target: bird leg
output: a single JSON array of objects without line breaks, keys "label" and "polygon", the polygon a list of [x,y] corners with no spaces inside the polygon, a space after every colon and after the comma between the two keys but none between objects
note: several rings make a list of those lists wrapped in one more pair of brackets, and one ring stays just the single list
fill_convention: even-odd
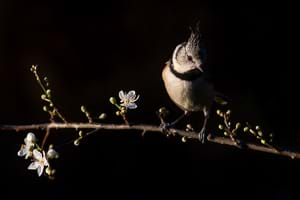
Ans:
[{"label": "bird leg", "polygon": [[160,126],[163,130],[164,131],[174,126],[175,125],[186,116],[190,114],[189,113],[188,111],[183,111],[185,112],[176,119],[176,120],[171,123],[167,123],[163,121],[162,121]]},{"label": "bird leg", "polygon": [[208,108],[204,107],[203,111],[204,117],[204,119],[201,131],[199,133],[199,140],[203,143],[205,142],[206,138],[206,132],[205,134],[207,122],[209,118],[209,112]]}]

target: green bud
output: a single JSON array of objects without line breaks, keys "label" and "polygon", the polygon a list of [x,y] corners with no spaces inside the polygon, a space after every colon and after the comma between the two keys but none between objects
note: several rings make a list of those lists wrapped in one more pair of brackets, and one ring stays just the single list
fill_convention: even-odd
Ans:
[{"label": "green bud", "polygon": [[107,114],[105,113],[101,113],[98,118],[101,119],[106,119],[107,118]]},{"label": "green bud", "polygon": [[261,131],[256,132],[258,133],[258,135],[262,137],[263,136],[263,132]]},{"label": "green bud", "polygon": [[119,116],[121,115],[121,112],[120,111],[116,111],[116,115]]},{"label": "green bud", "polygon": [[122,106],[120,110],[122,111],[120,112],[124,111],[123,112],[127,110],[127,108],[123,106]]},{"label": "green bud", "polygon": [[229,135],[225,130],[223,134],[225,135],[223,136],[228,136]]},{"label": "green bud", "polygon": [[253,129],[249,129],[250,133],[254,135],[256,135],[256,133]]},{"label": "green bud", "polygon": [[257,125],[255,128],[256,130],[260,130],[261,129],[260,126]]},{"label": "green bud", "polygon": [[114,98],[116,97],[110,97],[109,102],[110,100],[111,105],[112,103],[113,105],[117,103],[116,99]]},{"label": "green bud", "polygon": [[34,72],[35,71],[37,70],[37,65],[32,65],[30,69],[30,71]]},{"label": "green bud", "polygon": [[54,106],[53,103],[50,103],[49,106],[52,107]]},{"label": "green bud", "polygon": [[80,136],[78,137],[83,137],[83,131],[80,130],[78,134]]},{"label": "green bud", "polygon": [[249,130],[249,126],[248,128],[247,126],[243,128],[243,130],[244,132],[248,132]]},{"label": "green bud", "polygon": [[222,117],[223,117],[223,112],[222,114],[221,110],[218,110],[216,111],[217,115],[218,115]]},{"label": "green bud", "polygon": [[43,106],[43,111],[48,112],[49,111],[47,106]]},{"label": "green bud", "polygon": [[85,106],[82,105],[81,108],[81,110],[84,114],[86,111],[86,110]]},{"label": "green bud", "polygon": [[221,131],[222,130],[224,129],[224,126],[221,124],[219,124],[218,127]]},{"label": "green bud", "polygon": [[236,122],[235,128],[238,129],[241,127],[241,123],[239,121],[237,124]]},{"label": "green bud", "polygon": [[78,140],[77,138],[74,142],[75,147],[76,146],[79,146],[80,142],[79,138]]},{"label": "green bud", "polygon": [[47,97],[50,98],[51,98],[51,90],[49,89],[47,89],[46,92]]},{"label": "green bud", "polygon": [[[47,88],[49,85],[48,78],[46,77],[44,77],[44,83],[45,81]],[[49,96],[49,98],[50,98],[50,97]]]},{"label": "green bud", "polygon": [[47,98],[45,94],[42,94],[41,97],[42,100],[46,100]]},{"label": "green bud", "polygon": [[51,170],[51,175],[54,175],[56,172],[56,170],[54,169]]},{"label": "green bud", "polygon": [[231,110],[227,110],[226,113],[226,115],[230,115],[231,114]]},{"label": "green bud", "polygon": [[263,139],[261,139],[261,143],[265,145],[266,143],[267,142]]},{"label": "green bud", "polygon": [[192,130],[193,130],[192,125],[191,124],[187,124],[186,127],[187,129]]},{"label": "green bud", "polygon": [[49,149],[53,149],[54,145],[52,144],[50,144],[49,147]]},{"label": "green bud", "polygon": [[272,137],[269,141],[271,144],[273,141]]},{"label": "green bud", "polygon": [[161,107],[159,110],[159,113],[164,114],[168,113],[168,111],[165,107]]},{"label": "green bud", "polygon": [[187,142],[187,140],[185,136],[184,135],[181,139],[183,143]]},{"label": "green bud", "polygon": [[47,175],[51,176],[51,171],[52,171],[50,167],[47,167],[45,171]]}]

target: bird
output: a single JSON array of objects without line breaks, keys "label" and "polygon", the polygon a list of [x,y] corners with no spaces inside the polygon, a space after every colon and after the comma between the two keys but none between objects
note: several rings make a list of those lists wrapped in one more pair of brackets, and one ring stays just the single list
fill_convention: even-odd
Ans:
[{"label": "bird", "polygon": [[199,25],[194,28],[190,28],[191,32],[188,40],[177,45],[174,50],[170,59],[166,62],[162,72],[162,77],[165,88],[169,97],[184,113],[171,123],[165,123],[161,125],[165,128],[172,127],[186,116],[194,112],[203,112],[204,118],[201,130],[198,135],[200,141],[204,144],[206,136],[206,126],[209,118],[211,107],[214,101],[218,102],[222,104],[226,104],[225,99],[224,101],[218,97],[213,85],[208,78],[208,74],[205,69],[206,53],[202,36],[199,30]]}]

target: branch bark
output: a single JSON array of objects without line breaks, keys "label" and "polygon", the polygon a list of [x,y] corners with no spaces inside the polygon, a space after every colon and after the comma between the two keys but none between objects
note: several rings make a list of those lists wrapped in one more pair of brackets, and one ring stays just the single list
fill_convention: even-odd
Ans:
[{"label": "branch bark", "polygon": [[[159,126],[142,124],[138,125],[113,124],[87,123],[41,123],[43,124],[21,125],[0,125],[0,131],[13,131],[17,132],[22,131],[39,130],[62,129],[95,129],[96,131],[103,130],[139,130],[143,133],[148,132],[159,132],[164,133],[162,129]],[[276,149],[271,147],[264,146],[260,144],[248,143],[243,143],[243,148],[249,149],[253,150],[267,153],[280,155],[289,157],[293,159],[295,158],[300,159],[300,152],[288,150],[287,149],[281,150]],[[212,136],[210,133],[207,138],[207,141],[220,144],[238,147],[240,148],[240,146],[237,146],[235,141],[234,141],[229,138],[218,136]],[[198,132],[185,131],[177,129],[169,129],[169,133],[177,135],[191,139],[198,139]]]}]

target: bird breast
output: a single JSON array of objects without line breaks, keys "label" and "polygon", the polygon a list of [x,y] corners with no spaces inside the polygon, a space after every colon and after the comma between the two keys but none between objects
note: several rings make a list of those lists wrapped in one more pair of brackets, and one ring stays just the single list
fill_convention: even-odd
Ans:
[{"label": "bird breast", "polygon": [[203,76],[191,81],[181,79],[177,77],[171,72],[170,67],[168,65],[163,69],[162,76],[166,90],[169,96],[174,103],[183,110],[192,112],[197,111],[203,110],[204,107],[209,107],[212,102],[214,98],[214,92],[213,88],[211,84],[205,80]]}]

